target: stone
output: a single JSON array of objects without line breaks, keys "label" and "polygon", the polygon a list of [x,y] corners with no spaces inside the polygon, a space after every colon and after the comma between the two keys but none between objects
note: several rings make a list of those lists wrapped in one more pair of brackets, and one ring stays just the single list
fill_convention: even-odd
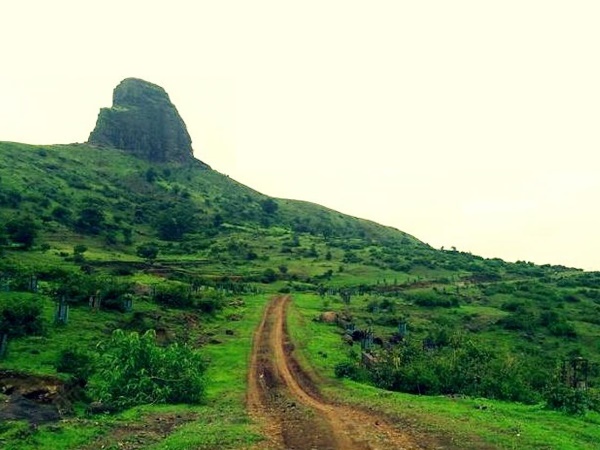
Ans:
[{"label": "stone", "polygon": [[194,160],[191,139],[185,124],[165,90],[161,87],[143,80],[134,78],[126,78],[113,91],[113,104],[111,108],[102,108],[99,113],[95,129],[91,132],[88,143],[96,146],[118,148],[132,153],[137,156],[153,162],[167,162],[186,163]]}]

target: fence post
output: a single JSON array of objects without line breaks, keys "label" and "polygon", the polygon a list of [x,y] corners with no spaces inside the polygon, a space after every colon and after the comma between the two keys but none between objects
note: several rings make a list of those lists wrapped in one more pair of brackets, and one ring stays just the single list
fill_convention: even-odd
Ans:
[{"label": "fence post", "polygon": [[8,347],[8,336],[6,333],[2,333],[1,335],[0,333],[0,359],[2,359],[7,355]]}]

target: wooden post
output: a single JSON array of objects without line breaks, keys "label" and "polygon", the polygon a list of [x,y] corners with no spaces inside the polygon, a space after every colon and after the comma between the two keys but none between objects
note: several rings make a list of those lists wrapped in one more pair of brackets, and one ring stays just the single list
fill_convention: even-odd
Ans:
[{"label": "wooden post", "polygon": [[29,287],[31,292],[37,293],[38,291],[38,281],[36,276],[34,275],[33,274],[30,278],[30,280]]},{"label": "wooden post", "polygon": [[60,324],[67,324],[68,320],[69,312],[69,306],[64,296],[57,302],[57,308],[55,318],[55,323]]},{"label": "wooden post", "polygon": [[400,322],[398,326],[398,333],[403,339],[407,334],[407,322]]},{"label": "wooden post", "polygon": [[131,312],[133,308],[133,300],[132,296],[128,295],[127,295],[124,300],[123,303],[124,301],[123,305],[126,312]]},{"label": "wooden post", "polygon": [[7,355],[8,347],[8,336],[6,333],[2,333],[1,335],[0,333],[0,359],[2,359]]}]

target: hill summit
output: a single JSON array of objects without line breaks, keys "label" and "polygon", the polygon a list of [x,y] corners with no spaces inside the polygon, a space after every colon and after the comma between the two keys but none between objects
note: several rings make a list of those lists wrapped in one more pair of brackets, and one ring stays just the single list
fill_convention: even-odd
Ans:
[{"label": "hill summit", "polygon": [[95,129],[91,132],[88,143],[100,146],[111,147],[128,151],[147,160],[157,162],[187,162],[194,159],[190,136],[184,122],[164,89],[159,86],[137,78],[126,78],[113,91],[113,104],[111,108],[102,108],[99,113]]}]

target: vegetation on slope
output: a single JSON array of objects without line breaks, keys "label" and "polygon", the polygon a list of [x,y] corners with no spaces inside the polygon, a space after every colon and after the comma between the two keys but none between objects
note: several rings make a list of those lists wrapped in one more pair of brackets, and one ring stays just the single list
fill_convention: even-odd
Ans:
[{"label": "vegetation on slope", "polygon": [[[194,410],[211,417],[220,409],[232,412],[215,420],[231,432],[230,447],[240,445],[241,434],[258,439],[243,411],[244,374],[250,334],[263,301],[256,293],[292,292],[310,312],[334,311],[337,324],[303,323],[328,344],[308,355],[327,376],[342,375],[389,389],[420,394],[467,395],[532,403],[530,419],[546,404],[592,419],[598,378],[600,309],[600,276],[560,266],[539,266],[525,262],[510,264],[498,259],[486,259],[455,250],[436,250],[399,231],[348,216],[309,203],[269,198],[193,161],[183,164],[148,162],[119,150],[82,145],[46,146],[0,143],[0,276],[0,334],[8,334],[8,351],[0,362],[4,379],[8,372],[54,377],[68,394],[62,413],[84,420],[84,411],[130,407],[137,394],[122,395],[98,384],[98,375],[110,369],[99,341],[119,348],[118,340],[149,344],[145,359],[180,348],[207,375],[198,380],[197,398],[165,397],[165,401],[206,401],[186,415],[188,423],[168,438],[184,449],[186,440],[216,425],[199,419]],[[570,385],[560,369],[580,357],[589,363],[586,394]],[[372,362],[364,365],[360,337],[351,345],[342,341],[349,329],[373,332],[373,344],[368,344]],[[74,448],[115,426],[111,417],[129,417],[107,415],[90,434],[82,433]],[[9,444],[23,430],[21,421],[0,430],[0,439]],[[47,437],[43,430],[23,432],[37,445]],[[66,324],[56,319],[61,301],[70,307]],[[156,397],[141,389],[139,403],[153,402]],[[199,448],[210,448],[214,440],[209,431]],[[350,389],[372,393],[368,388],[346,382]],[[156,369],[149,378],[165,378],[163,369]],[[114,372],[115,377],[134,378],[131,372]],[[149,392],[169,390],[159,382]],[[72,368],[89,364],[89,370],[78,373]],[[136,377],[130,381],[147,387],[148,382]],[[159,347],[149,346],[153,332]],[[133,409],[149,415],[157,409]],[[63,426],[66,434],[77,425]],[[238,373],[227,373],[235,363]],[[314,338],[306,345],[319,345]]]}]

